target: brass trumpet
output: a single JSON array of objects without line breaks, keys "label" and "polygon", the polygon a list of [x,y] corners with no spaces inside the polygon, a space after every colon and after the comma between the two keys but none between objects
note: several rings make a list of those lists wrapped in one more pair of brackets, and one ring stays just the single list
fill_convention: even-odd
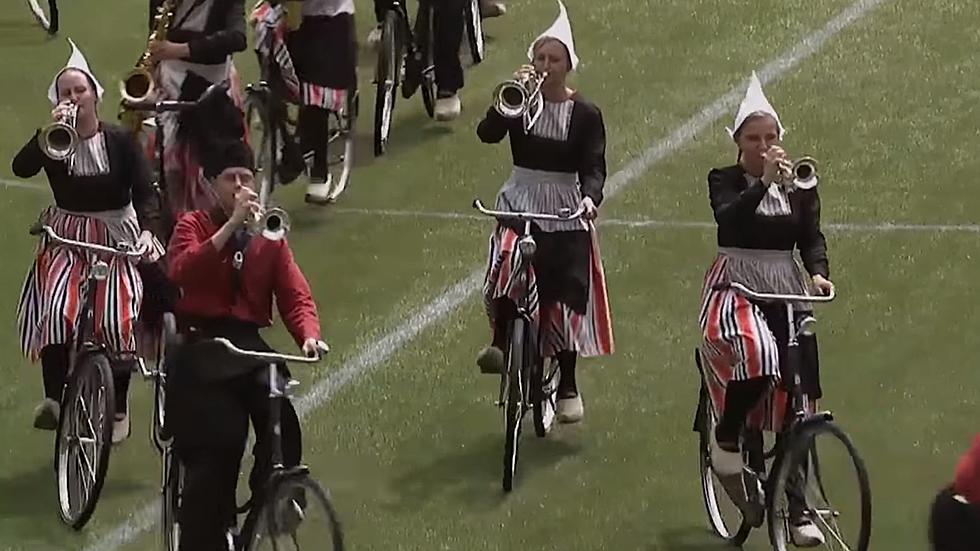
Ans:
[{"label": "brass trumpet", "polygon": [[548,73],[539,73],[529,66],[523,66],[514,78],[503,82],[497,85],[493,93],[493,108],[502,116],[506,118],[514,118],[525,117],[525,129],[530,130],[536,122],[542,111],[544,105],[541,88]]},{"label": "brass trumpet", "polygon": [[253,213],[247,224],[247,229],[250,234],[255,235],[260,235],[266,239],[272,241],[277,241],[283,239],[287,234],[290,228],[291,223],[288,215],[285,210],[277,207],[269,209],[264,208],[257,212]]},{"label": "brass trumpet", "polygon": [[69,158],[75,151],[79,142],[79,136],[75,127],[77,118],[78,108],[77,103],[71,103],[67,114],[60,120],[47,125],[41,130],[38,139],[41,150],[48,157],[56,161],[61,161]]},{"label": "brass trumpet", "polygon": [[815,188],[818,183],[817,163],[815,159],[809,156],[805,156],[793,162],[788,170],[784,170],[782,175],[784,184],[796,189],[801,189],[806,190]]}]

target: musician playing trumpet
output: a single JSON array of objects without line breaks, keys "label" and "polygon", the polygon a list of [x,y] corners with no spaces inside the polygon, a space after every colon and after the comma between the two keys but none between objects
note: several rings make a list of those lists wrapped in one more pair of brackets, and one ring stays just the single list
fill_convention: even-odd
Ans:
[{"label": "musician playing trumpet", "polygon": [[[509,135],[514,167],[511,176],[498,194],[496,205],[497,210],[558,214],[563,209],[584,209],[583,220],[537,222],[532,229],[538,247],[533,266],[540,306],[536,315],[541,358],[556,358],[560,368],[557,413],[558,421],[572,424],[584,418],[583,404],[575,378],[577,357],[611,354],[614,346],[597,236],[592,222],[603,199],[603,188],[606,177],[605,130],[600,109],[566,84],[566,77],[579,64],[565,7],[559,2],[560,13],[553,25],[532,43],[527,53],[532,65],[521,69],[514,79],[519,82],[535,81],[527,73],[546,75],[537,94],[528,94],[527,102],[541,101],[540,114],[531,126],[522,114],[507,119],[497,97],[476,131],[484,143],[497,143]],[[493,343],[482,351],[476,361],[484,373],[500,373],[504,368],[508,321],[516,314],[512,293],[521,287],[511,285],[506,274],[510,274],[518,228],[500,224],[492,234],[485,299],[493,333]]]},{"label": "musician playing trumpet", "polygon": [[[59,131],[70,135],[73,145],[69,151],[49,141],[52,133],[40,130],[29,139],[12,161],[12,171],[20,178],[30,178],[44,169],[56,203],[42,214],[43,221],[63,237],[113,247],[122,242],[133,244],[143,242],[150,248],[149,261],[155,260],[164,251],[148,229],[153,228],[159,216],[147,161],[123,128],[100,121],[98,111],[103,89],[81,51],[70,41],[72,52],[66,66],[55,75],[47,94],[53,106],[51,123],[63,126]],[[21,349],[33,360],[41,360],[45,398],[35,411],[34,427],[45,430],[56,430],[69,355],[83,295],[79,293],[88,275],[89,259],[84,253],[42,241],[24,284],[17,312]],[[141,313],[145,278],[159,274],[146,264],[139,266],[124,257],[105,258],[109,266],[109,278],[99,283],[95,309],[96,336],[116,353],[136,350],[133,323]],[[113,440],[117,443],[130,433],[126,406],[129,373],[118,369],[115,382],[116,412]],[[147,292],[147,296],[158,296],[164,293]],[[67,115],[74,111],[74,121]]]}]

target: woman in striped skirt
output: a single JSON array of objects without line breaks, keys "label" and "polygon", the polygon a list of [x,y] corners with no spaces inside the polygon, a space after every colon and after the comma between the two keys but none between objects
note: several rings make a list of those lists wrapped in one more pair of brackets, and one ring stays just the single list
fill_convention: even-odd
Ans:
[{"label": "woman in striped skirt", "polygon": [[566,10],[559,2],[560,14],[555,23],[532,44],[527,53],[536,71],[549,73],[540,90],[545,101],[542,115],[528,132],[522,119],[506,119],[491,107],[476,131],[483,142],[496,144],[509,134],[514,166],[512,173],[498,195],[496,205],[499,210],[557,213],[564,208],[575,210],[581,206],[585,210],[584,219],[564,222],[538,221],[532,229],[537,244],[532,281],[525,288],[512,280],[515,264],[515,245],[522,227],[500,223],[491,236],[489,262],[485,284],[485,299],[493,330],[493,343],[482,351],[477,361],[483,372],[501,373],[505,366],[506,326],[516,313],[514,302],[522,292],[536,293],[537,311],[531,313],[537,324],[541,357],[556,357],[560,370],[557,413],[559,421],[568,423],[580,421],[585,413],[575,378],[576,356],[610,355],[614,348],[604,275],[593,220],[597,215],[606,175],[605,150],[605,130],[600,109],[566,85],[566,75],[578,65]]},{"label": "woman in striped skirt", "polygon": [[[123,129],[99,121],[97,110],[103,89],[92,73],[83,55],[72,42],[72,54],[67,65],[53,79],[49,92],[53,121],[62,120],[71,103],[77,106],[76,129],[80,139],[75,152],[64,160],[53,160],[43,152],[37,133],[30,138],[13,160],[11,169],[18,177],[29,178],[44,170],[54,195],[55,205],[42,213],[42,220],[62,237],[112,247],[121,242],[143,243],[152,248],[148,260],[154,261],[164,250],[147,228],[157,215],[148,164],[137,145]],[[41,359],[45,397],[35,412],[34,427],[47,430],[57,429],[60,402],[68,365],[70,348],[77,325],[89,268],[87,255],[43,240],[22,288],[17,314],[22,349],[33,360]],[[96,335],[113,351],[135,351],[133,323],[139,315],[143,293],[143,281],[136,265],[128,259],[113,258],[109,260],[109,275],[96,292]],[[116,378],[116,422],[113,438],[117,442],[129,434],[129,426],[126,402],[129,376],[128,372]]]},{"label": "woman in striped skirt", "polygon": [[[735,281],[762,293],[808,294],[812,289],[825,294],[831,290],[826,242],[820,228],[820,201],[817,189],[789,191],[781,185],[781,173],[790,166],[779,144],[784,132],[777,114],[766,98],[754,73],[732,129],[728,129],[738,148],[738,163],[710,171],[708,178],[710,200],[717,225],[718,254],[705,279],[699,319],[703,339],[700,352],[705,360],[703,379],[719,422],[712,436],[713,465],[731,495],[752,523],[762,523],[761,504],[748,502],[742,483],[741,433],[744,426],[777,432],[783,427],[788,397],[780,383],[780,363],[787,353],[788,329],[783,305],[754,303],[731,289],[717,290],[714,285]],[[802,388],[810,408],[820,396],[816,342],[814,336],[800,336]],[[790,495],[791,533],[795,545],[818,546],[824,539],[819,529],[803,516],[803,502]],[[794,250],[798,249],[806,274],[794,259]]]}]

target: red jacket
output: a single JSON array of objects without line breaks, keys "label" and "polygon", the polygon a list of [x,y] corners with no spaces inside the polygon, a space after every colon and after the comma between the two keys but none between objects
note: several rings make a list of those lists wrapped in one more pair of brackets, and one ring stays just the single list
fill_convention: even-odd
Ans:
[{"label": "red jacket", "polygon": [[970,504],[980,505],[980,433],[975,438],[971,448],[961,460],[957,468],[953,488],[956,493],[964,497]]},{"label": "red jacket", "polygon": [[177,314],[213,318],[233,318],[265,327],[272,325],[272,302],[274,296],[282,320],[299,346],[308,338],[320,339],[320,326],[316,306],[308,283],[294,259],[286,240],[270,241],[258,236],[252,238],[245,249],[244,264],[238,275],[240,282],[237,293],[235,287],[236,271],[232,263],[233,250],[230,242],[221,250],[216,250],[210,240],[224,222],[223,215],[200,211],[184,213],[176,225],[168,249],[169,277],[182,291],[176,306]]}]

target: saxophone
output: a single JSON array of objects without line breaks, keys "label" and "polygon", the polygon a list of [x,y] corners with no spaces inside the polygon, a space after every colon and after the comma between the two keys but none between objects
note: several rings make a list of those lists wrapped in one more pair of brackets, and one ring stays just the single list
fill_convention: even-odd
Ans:
[{"label": "saxophone", "polygon": [[179,0],[164,0],[158,9],[153,21],[152,30],[148,38],[146,48],[132,71],[127,74],[120,83],[120,93],[124,104],[128,102],[142,102],[150,100],[153,96],[156,89],[153,73],[156,64],[150,60],[150,43],[166,40],[168,31],[173,19],[176,6]]}]

